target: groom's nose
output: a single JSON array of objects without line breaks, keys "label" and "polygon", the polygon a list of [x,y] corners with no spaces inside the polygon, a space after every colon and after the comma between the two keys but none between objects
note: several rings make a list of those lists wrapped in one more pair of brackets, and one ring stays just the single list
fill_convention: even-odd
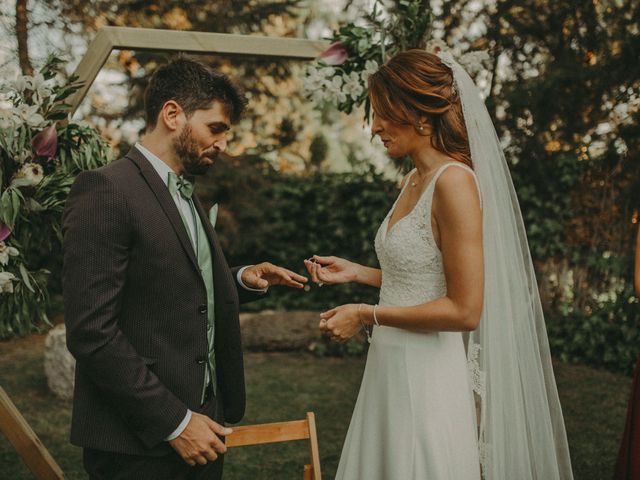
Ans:
[{"label": "groom's nose", "polygon": [[225,151],[227,146],[227,141],[226,137],[222,137],[224,138],[219,139],[214,142],[213,147],[219,153],[221,153]]}]

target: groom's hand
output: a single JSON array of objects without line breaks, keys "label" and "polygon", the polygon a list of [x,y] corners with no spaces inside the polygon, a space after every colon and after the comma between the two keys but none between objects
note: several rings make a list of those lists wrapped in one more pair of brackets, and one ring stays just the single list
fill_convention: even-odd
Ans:
[{"label": "groom's hand", "polygon": [[264,262],[257,265],[251,266],[245,269],[242,274],[242,282],[249,287],[257,289],[264,289],[274,285],[283,285],[296,288],[302,288],[307,281],[307,278],[287,269],[274,265],[268,262]]},{"label": "groom's hand", "polygon": [[223,436],[228,435],[232,433],[232,429],[224,427],[204,415],[193,412],[190,420],[184,431],[176,438],[169,441],[171,445],[187,464],[194,466],[197,464],[204,465],[209,461],[213,462],[217,459],[218,455],[226,452],[226,447],[218,435]]}]

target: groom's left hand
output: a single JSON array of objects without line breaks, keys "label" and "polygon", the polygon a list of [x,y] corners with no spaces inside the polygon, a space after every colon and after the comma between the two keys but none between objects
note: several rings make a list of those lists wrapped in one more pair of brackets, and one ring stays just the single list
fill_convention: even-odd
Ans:
[{"label": "groom's left hand", "polygon": [[297,288],[303,288],[308,279],[307,278],[287,269],[274,265],[268,262],[264,262],[257,265],[251,266],[245,269],[242,273],[242,280],[244,284],[252,288],[259,289],[264,289],[274,285],[282,285]]}]

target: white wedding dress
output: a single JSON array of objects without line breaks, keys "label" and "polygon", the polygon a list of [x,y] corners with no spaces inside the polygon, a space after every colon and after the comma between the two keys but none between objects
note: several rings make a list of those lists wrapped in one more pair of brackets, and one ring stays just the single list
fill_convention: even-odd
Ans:
[{"label": "white wedding dress", "polygon": [[[417,333],[397,328],[380,326],[374,328],[363,378],[336,475],[336,480],[480,480],[480,466],[474,396],[474,382],[478,372],[468,366],[462,332]],[[436,181],[447,167],[456,166],[472,171],[460,163],[450,163],[441,167],[432,178],[413,210],[388,230],[389,221],[398,199],[377,231],[375,246],[382,272],[382,281],[379,304],[391,306],[413,306],[434,300],[447,294],[441,254],[434,240],[431,223],[431,208]]]}]

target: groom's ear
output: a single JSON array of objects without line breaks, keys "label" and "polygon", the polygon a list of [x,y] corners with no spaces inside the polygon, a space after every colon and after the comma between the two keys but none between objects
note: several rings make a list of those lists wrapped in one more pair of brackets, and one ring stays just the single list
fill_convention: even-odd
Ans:
[{"label": "groom's ear", "polygon": [[171,131],[174,131],[179,129],[184,119],[184,112],[178,103],[173,100],[169,100],[163,104],[158,120],[164,124],[165,128]]}]

